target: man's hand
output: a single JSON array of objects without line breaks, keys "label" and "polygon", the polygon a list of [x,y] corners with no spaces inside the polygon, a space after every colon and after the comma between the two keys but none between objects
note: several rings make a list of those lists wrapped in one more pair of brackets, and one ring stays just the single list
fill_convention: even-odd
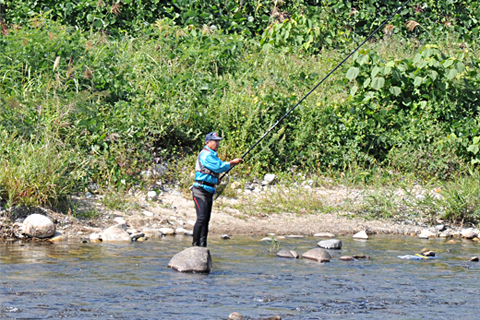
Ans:
[{"label": "man's hand", "polygon": [[242,162],[244,160],[241,158],[236,158],[236,159],[229,161],[230,165],[236,165]]}]

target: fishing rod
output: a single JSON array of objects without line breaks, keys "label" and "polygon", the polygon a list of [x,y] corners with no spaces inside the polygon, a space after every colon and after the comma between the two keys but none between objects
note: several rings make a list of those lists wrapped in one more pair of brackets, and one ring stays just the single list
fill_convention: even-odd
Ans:
[{"label": "fishing rod", "polygon": [[[318,83],[306,94],[291,108],[272,126],[264,133],[262,137],[255,142],[241,157],[242,159],[246,157],[268,134],[277,126],[296,108],[315,90],[327,79],[341,66],[343,65],[345,61],[349,59],[355,52],[369,40],[387,23],[401,10],[412,0],[408,0],[397,8],[397,10],[392,14],[378,27],[374,31],[368,35],[366,39],[362,42],[350,53],[335,67]],[[222,179],[233,167],[232,167],[222,175],[219,179],[220,182]]]}]

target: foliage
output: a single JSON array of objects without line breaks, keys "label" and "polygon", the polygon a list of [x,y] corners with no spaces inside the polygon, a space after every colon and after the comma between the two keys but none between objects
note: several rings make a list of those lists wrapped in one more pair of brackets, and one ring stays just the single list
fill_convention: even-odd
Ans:
[{"label": "foliage", "polygon": [[75,183],[80,173],[76,170],[73,158],[76,153],[64,148],[66,146],[53,135],[41,135],[37,137],[24,137],[15,133],[11,133],[0,127],[0,165],[2,169],[0,173],[0,198],[6,201],[9,206],[16,205],[38,206],[55,205],[58,200],[66,197],[73,192]]}]

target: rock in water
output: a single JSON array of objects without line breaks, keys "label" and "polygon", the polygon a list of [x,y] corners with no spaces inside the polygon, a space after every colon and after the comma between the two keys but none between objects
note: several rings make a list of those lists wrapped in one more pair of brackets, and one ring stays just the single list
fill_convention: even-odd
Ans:
[{"label": "rock in water", "polygon": [[118,225],[107,228],[103,233],[102,232],[101,238],[104,242],[108,242],[110,241],[114,242],[119,241],[131,241],[130,235],[124,230],[120,227],[118,227],[122,225]]},{"label": "rock in water", "polygon": [[209,273],[212,268],[212,261],[209,249],[201,247],[191,247],[180,252],[173,256],[168,265],[168,267],[180,272],[203,273]]},{"label": "rock in water", "polygon": [[51,237],[55,234],[56,228],[53,222],[47,217],[43,215],[39,214],[32,214],[25,219],[22,226],[22,233],[26,235],[31,237],[42,238],[47,238]]},{"label": "rock in water", "polygon": [[290,258],[294,259],[298,258],[298,254],[294,251],[285,249],[281,249],[281,250],[277,252],[277,256],[283,258]]},{"label": "rock in water", "polygon": [[316,233],[312,236],[316,237],[333,238],[335,237],[335,234],[327,232],[319,232],[321,233]]},{"label": "rock in water", "polygon": [[316,249],[312,249],[306,252],[302,255],[303,258],[308,259],[315,260],[319,262],[329,262],[331,258],[331,255],[326,250],[319,248],[314,248]]},{"label": "rock in water", "polygon": [[234,312],[230,314],[228,319],[231,320],[243,320],[245,319],[241,314],[237,312]]},{"label": "rock in water", "polygon": [[331,240],[326,240],[318,242],[317,245],[322,248],[329,249],[333,249],[337,250],[341,249],[342,245],[342,243],[340,240],[334,239],[329,239]]},{"label": "rock in water", "polygon": [[353,235],[353,238],[356,239],[366,239],[364,240],[368,239],[368,236],[366,232],[365,231],[361,231]]}]

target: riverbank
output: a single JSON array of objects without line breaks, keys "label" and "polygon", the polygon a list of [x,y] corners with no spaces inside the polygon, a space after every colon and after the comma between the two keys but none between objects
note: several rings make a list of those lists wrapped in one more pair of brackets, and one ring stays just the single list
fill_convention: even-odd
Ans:
[{"label": "riverbank", "polygon": [[[363,215],[360,209],[365,206],[367,191],[343,186],[327,187],[312,187],[308,185],[291,187],[281,186],[259,186],[232,190],[229,194],[236,194],[235,198],[231,197],[220,197],[215,201],[210,226],[210,237],[216,237],[224,234],[233,235],[265,236],[272,234],[279,236],[296,235],[313,236],[319,233],[330,233],[336,236],[352,234],[363,231],[370,235],[375,234],[403,234],[424,237],[441,236],[447,238],[461,235],[461,229],[475,225],[453,225],[439,219],[434,219],[430,216],[420,216],[413,213],[401,215],[395,215],[390,218],[372,219],[371,215]],[[61,213],[51,209],[19,207],[0,211],[0,239],[7,240],[23,239],[22,230],[23,220],[32,213],[40,213],[48,216],[55,223],[57,232],[64,238],[89,241],[92,234],[100,234],[109,227],[122,223],[129,234],[144,234],[148,237],[170,234],[191,234],[196,217],[195,208],[188,192],[183,192],[179,187],[163,187],[149,199],[148,193],[142,192],[127,195],[117,201],[125,203],[122,210],[113,210],[106,208],[104,196],[88,194],[76,197],[72,200],[76,205],[75,212]],[[426,191],[422,188],[407,194],[398,189],[396,196],[404,202],[408,195],[417,198],[423,198]],[[347,211],[353,208],[357,210]]]}]

